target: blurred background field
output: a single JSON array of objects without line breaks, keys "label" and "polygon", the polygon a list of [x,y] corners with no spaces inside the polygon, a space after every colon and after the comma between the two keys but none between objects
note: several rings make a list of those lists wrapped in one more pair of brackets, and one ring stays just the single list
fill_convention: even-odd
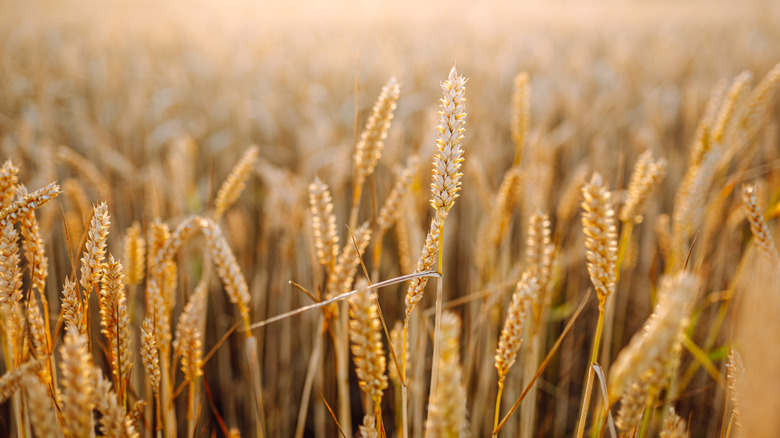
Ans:
[{"label": "blurred background field", "polygon": [[[551,346],[589,286],[576,189],[597,170],[620,202],[636,159],[646,148],[668,160],[667,174],[636,230],[630,268],[621,277],[616,296],[618,311],[613,339],[606,342],[613,358],[649,316],[663,263],[656,235],[660,214],[670,215],[709,96],[747,69],[757,82],[780,61],[780,1],[521,1],[469,2],[291,1],[287,2],[217,1],[6,1],[0,7],[0,157],[20,166],[20,179],[31,191],[57,179],[65,193],[38,213],[51,267],[47,288],[53,321],[59,313],[59,295],[95,201],[107,200],[111,216],[108,250],[121,255],[124,231],[136,220],[145,225],[159,217],[173,228],[189,215],[208,212],[219,185],[249,146],[258,145],[260,160],[241,197],[220,223],[250,285],[253,322],[309,304],[312,300],[288,284],[291,279],[314,292],[321,281],[309,228],[307,186],[317,176],[330,186],[343,242],[350,207],[357,110],[361,128],[382,85],[393,75],[401,85],[400,99],[374,179],[376,199],[380,206],[395,180],[394,173],[412,153],[421,156],[412,198],[417,220],[410,223],[406,255],[396,233],[387,234],[378,277],[384,279],[412,272],[430,216],[427,200],[441,82],[453,64],[468,80],[463,188],[447,226],[446,302],[502,284],[506,304],[522,267],[526,221],[534,208],[549,212],[559,253],[547,345]],[[257,330],[267,436],[293,436],[319,314],[314,311]],[[515,153],[510,127],[512,82],[521,71],[529,73],[531,123],[523,155],[528,166],[520,191],[522,195],[490,279],[480,278],[475,261],[479,226]],[[597,311],[591,302],[538,384],[535,436],[573,436]],[[222,433],[217,416],[249,437],[257,430],[240,338],[233,334],[203,367],[213,406],[201,399],[198,437]],[[712,216],[706,242],[692,256],[696,272],[705,279],[700,297],[729,288],[750,235],[738,196],[726,192],[724,203]],[[473,303],[453,308],[463,319],[462,347],[472,436],[490,436],[496,371],[491,361],[496,341],[469,330],[485,309]],[[699,368],[675,404],[694,436],[721,436],[728,397],[711,376]],[[718,181],[729,181],[737,168],[765,181],[765,199],[774,202],[780,182],[780,99],[774,97],[753,149]],[[308,436],[337,436],[336,428],[319,395],[335,406],[336,390],[330,345],[310,401],[305,431]],[[239,317],[213,281],[204,347],[208,352]],[[200,276],[202,262],[198,237],[180,255],[178,315]],[[382,290],[379,301],[389,325],[403,316],[403,286]],[[692,339],[703,339],[720,306],[701,298]],[[722,373],[733,327],[730,315],[709,354]],[[362,421],[357,380],[352,373],[353,423]],[[424,407],[412,405],[411,430],[421,432]],[[393,434],[393,401],[385,401],[386,425]],[[362,202],[361,220],[371,218],[371,197]],[[144,308],[141,294],[131,304],[141,316]],[[506,397],[520,394],[520,375]],[[0,421],[0,436],[10,433],[9,421]],[[428,292],[422,310],[433,305],[433,293]],[[694,360],[684,351],[681,370]]]}]

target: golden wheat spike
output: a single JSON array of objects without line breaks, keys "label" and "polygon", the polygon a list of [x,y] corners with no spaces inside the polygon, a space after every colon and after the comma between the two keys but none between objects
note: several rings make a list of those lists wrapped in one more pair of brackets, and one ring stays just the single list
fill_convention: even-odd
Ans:
[{"label": "golden wheat spike", "polygon": [[400,87],[395,77],[391,77],[383,87],[374,105],[371,113],[361,134],[354,156],[356,174],[355,175],[355,185],[362,185],[367,177],[372,174],[381,155],[385,139],[393,117],[393,112],[400,94]]}]

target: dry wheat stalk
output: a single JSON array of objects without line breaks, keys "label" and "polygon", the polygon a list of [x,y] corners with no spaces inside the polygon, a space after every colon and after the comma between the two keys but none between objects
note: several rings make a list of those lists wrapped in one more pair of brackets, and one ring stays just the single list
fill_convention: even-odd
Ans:
[{"label": "dry wheat stalk", "polygon": [[681,349],[681,337],[689,322],[690,312],[696,297],[699,282],[696,277],[688,273],[682,273],[662,279],[659,301],[654,311],[640,332],[634,335],[629,343],[619,354],[611,368],[609,376],[609,392],[611,401],[617,400],[629,386],[640,378],[650,383],[659,384],[669,376],[669,366],[674,364]]},{"label": "dry wheat stalk", "polygon": [[666,172],[666,162],[662,157],[655,162],[650,151],[645,151],[639,158],[636,164],[628,186],[628,197],[621,209],[619,213],[619,219],[623,222],[627,222],[632,221],[636,223],[641,222],[641,217],[645,202],[651,193],[664,177]]},{"label": "dry wheat stalk", "polygon": [[363,391],[372,401],[375,406],[381,403],[383,391],[387,386],[387,377],[385,373],[386,364],[382,342],[382,327],[379,319],[377,304],[372,292],[367,289],[367,282],[362,278],[356,287],[360,291],[349,299],[350,308],[349,313],[350,318],[349,325],[349,338],[352,344],[351,349],[360,386]]},{"label": "dry wheat stalk", "polygon": [[428,409],[428,415],[425,425],[425,437],[469,437],[468,415],[466,404],[466,394],[463,385],[463,374],[460,362],[460,319],[454,314],[450,312],[442,313],[441,326],[442,345],[439,358],[440,364],[440,371],[439,375],[440,383],[436,386],[437,390],[429,402]]},{"label": "dry wheat stalk", "polygon": [[319,178],[315,177],[314,182],[309,185],[309,199],[311,215],[311,221],[319,262],[328,269],[332,269],[337,260],[339,249],[339,239],[336,227],[336,218],[333,213],[334,205],[328,186],[322,182]]},{"label": "dry wheat stalk", "polygon": [[102,371],[96,369],[94,373],[94,398],[95,408],[101,415],[99,422],[100,430],[104,437],[109,438],[123,438],[125,435],[125,420],[123,407],[119,404],[116,393],[112,390],[110,381],[106,380],[103,375]]},{"label": "dry wheat stalk", "polygon": [[[45,283],[48,273],[48,260],[45,254],[43,241],[41,237],[38,222],[33,211],[31,210],[25,214],[20,216],[20,228],[22,236],[22,243],[28,268],[30,271],[31,282],[34,289],[43,297],[45,293]],[[26,189],[22,184],[17,191],[19,198],[23,198],[28,194]]]},{"label": "dry wheat stalk", "polygon": [[747,184],[743,186],[742,195],[745,208],[752,232],[758,245],[762,252],[772,260],[778,261],[778,252],[771,234],[763,216],[762,209],[757,198],[754,185]]},{"label": "dry wheat stalk", "polygon": [[234,204],[244,189],[253,168],[257,161],[259,154],[259,150],[257,146],[251,146],[242,157],[232,170],[230,174],[219,190],[215,202],[214,218],[218,221],[227,209]]},{"label": "dry wheat stalk", "polygon": [[525,271],[521,279],[518,283],[505,319],[495,357],[495,366],[498,370],[499,382],[503,382],[516,359],[517,352],[522,344],[524,330],[527,318],[531,314],[534,301],[539,298],[541,286],[537,271],[531,269]]},{"label": "dry wheat stalk", "polygon": [[617,236],[614,214],[611,198],[611,194],[603,184],[601,176],[596,172],[589,183],[583,186],[582,191],[584,199],[582,205],[583,210],[582,218],[583,230],[586,237],[585,244],[587,248],[588,269],[592,283],[593,283],[601,301],[614,292],[616,286]]},{"label": "dry wheat stalk", "polygon": [[9,160],[5,161],[0,169],[0,210],[3,210],[11,204],[15,195],[14,189],[18,181],[18,175],[19,169]]},{"label": "dry wheat stalk", "polygon": [[0,222],[8,221],[12,222],[16,222],[23,216],[27,215],[29,211],[38,208],[59,195],[60,189],[56,183],[52,182],[46,186],[32,193],[25,196],[21,199],[15,201],[8,206],[2,209],[0,213]]},{"label": "dry wheat stalk", "polygon": [[0,380],[0,403],[4,402],[12,396],[22,384],[22,379],[26,376],[35,374],[41,366],[41,359],[36,359],[34,360],[30,360],[12,369],[4,374]]},{"label": "dry wheat stalk", "polygon": [[103,202],[94,207],[89,229],[87,241],[81,260],[81,276],[80,283],[84,289],[85,295],[88,298],[95,286],[99,283],[102,273],[106,247],[106,242],[109,230],[110,221],[107,204]]},{"label": "dry wheat stalk", "polygon": [[123,396],[130,374],[133,363],[133,359],[129,317],[126,297],[124,291],[123,266],[114,259],[113,255],[109,255],[109,262],[105,265],[100,293],[100,309],[102,332],[107,337],[110,364],[118,396]]},{"label": "dry wheat stalk", "polygon": [[94,401],[94,386],[92,361],[88,350],[87,339],[74,325],[68,324],[64,342],[60,350],[61,357],[60,366],[62,375],[61,382],[62,389],[61,402],[63,429],[66,437],[88,437],[94,435],[92,410]]},{"label": "dry wheat stalk", "polygon": [[124,258],[126,270],[125,282],[129,285],[135,285],[139,284],[143,281],[145,273],[145,265],[146,247],[139,223],[136,220],[127,230],[124,239]]},{"label": "dry wheat stalk", "polygon": [[516,76],[513,83],[512,106],[512,112],[510,128],[515,145],[515,156],[513,166],[521,165],[523,148],[530,124],[530,92],[529,77],[528,73],[523,72]]},{"label": "dry wheat stalk", "polygon": [[367,177],[372,174],[381,155],[384,139],[385,139],[393,117],[393,113],[400,93],[400,87],[395,78],[391,77],[383,87],[374,105],[371,113],[362,132],[354,154],[355,168],[355,186],[361,186]]},{"label": "dry wheat stalk", "polygon": [[37,438],[56,438],[60,436],[58,422],[52,399],[46,386],[36,377],[32,374],[28,374],[22,378],[22,385],[25,389],[27,394],[27,404],[30,417],[30,422]]},{"label": "dry wheat stalk", "polygon": [[663,429],[660,433],[660,438],[688,438],[689,434],[687,430],[687,426],[685,422],[675,411],[673,407],[669,407],[668,411],[663,423]]}]

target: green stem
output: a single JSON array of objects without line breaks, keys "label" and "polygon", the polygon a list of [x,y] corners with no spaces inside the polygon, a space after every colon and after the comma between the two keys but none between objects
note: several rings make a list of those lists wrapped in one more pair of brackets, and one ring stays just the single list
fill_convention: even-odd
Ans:
[{"label": "green stem", "polygon": [[577,438],[582,438],[584,434],[585,424],[587,418],[590,400],[592,392],[595,373],[593,365],[597,363],[600,344],[603,327],[604,315],[604,305],[606,297],[599,296],[599,316],[593,346],[591,357],[591,362],[588,368],[587,380],[583,402],[583,406],[581,411],[578,425]]}]

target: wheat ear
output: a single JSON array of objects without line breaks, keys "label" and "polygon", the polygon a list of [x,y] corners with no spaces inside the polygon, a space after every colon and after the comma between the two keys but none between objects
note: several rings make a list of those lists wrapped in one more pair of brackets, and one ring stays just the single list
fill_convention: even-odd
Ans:
[{"label": "wheat ear", "polygon": [[146,247],[145,242],[142,236],[141,228],[138,222],[134,222],[127,230],[124,239],[124,258],[126,271],[125,282],[129,285],[138,285],[143,281],[145,274],[145,267]]},{"label": "wheat ear", "polygon": [[771,234],[762,214],[763,209],[761,208],[756,195],[755,185],[744,185],[742,192],[742,196],[751,230],[759,247],[764,254],[772,260],[778,262],[778,252]]},{"label": "wheat ear", "polygon": [[663,429],[660,433],[660,438],[687,438],[690,436],[688,432],[686,423],[675,411],[673,407],[669,407],[663,423]]},{"label": "wheat ear", "polygon": [[583,185],[582,222],[585,236],[586,254],[590,278],[597,292],[599,314],[592,348],[591,361],[587,373],[587,378],[577,432],[577,438],[582,438],[586,422],[595,373],[592,365],[597,363],[602,334],[605,312],[605,305],[607,297],[615,291],[617,278],[617,235],[615,223],[615,215],[611,200],[611,194],[603,183],[600,175],[596,172],[588,184]]},{"label": "wheat ear", "polygon": [[391,77],[383,87],[374,105],[371,113],[361,134],[354,156],[356,174],[355,175],[355,185],[356,189],[363,184],[368,176],[372,174],[381,155],[384,141],[391,123],[396,105],[400,92],[400,87],[395,77]]},{"label": "wheat ear", "polygon": [[95,408],[101,415],[99,422],[100,430],[105,438],[123,438],[125,431],[125,423],[124,410],[118,401],[117,394],[112,390],[110,382],[104,378],[102,371],[96,369],[94,373],[94,391]]},{"label": "wheat ear", "polygon": [[[351,349],[360,387],[372,402],[376,418],[381,419],[381,404],[383,392],[387,387],[386,365],[382,337],[382,327],[379,317],[377,303],[372,292],[367,289],[367,283],[365,279],[361,279],[356,287],[359,292],[349,299],[349,338],[351,342]],[[381,430],[381,420],[378,426]]]},{"label": "wheat ear", "polygon": [[0,168],[0,210],[3,210],[9,206],[14,199],[15,193],[14,189],[18,181],[18,174],[19,170],[10,160],[6,160]]},{"label": "wheat ear", "polygon": [[498,385],[493,430],[497,429],[500,413],[501,397],[503,393],[504,383],[507,375],[515,360],[523,340],[523,333],[527,318],[532,315],[534,303],[540,298],[541,286],[535,269],[525,270],[521,279],[518,283],[505,319],[495,357],[495,366],[498,372]]},{"label": "wheat ear", "polygon": [[519,166],[522,162],[523,148],[530,124],[530,93],[529,74],[524,72],[517,75],[514,79],[513,85],[511,123],[510,126],[511,132],[515,145],[515,151],[513,167]]},{"label": "wheat ear", "polygon": [[130,328],[130,323],[126,298],[124,290],[123,267],[111,254],[104,270],[100,295],[100,308],[102,331],[108,341],[109,358],[117,395],[123,401],[125,391],[133,364],[133,359]]},{"label": "wheat ear", "polygon": [[5,373],[0,379],[0,403],[4,402],[13,395],[18,390],[22,383],[23,378],[28,375],[33,375],[37,372],[41,365],[41,360],[29,360],[23,364]]},{"label": "wheat ear", "polygon": [[56,183],[52,182],[46,186],[12,203],[0,211],[0,222],[8,221],[15,222],[32,210],[38,208],[59,195],[60,189]]},{"label": "wheat ear", "polygon": [[439,358],[441,372],[439,376],[442,383],[438,385],[436,394],[430,399],[428,407],[428,415],[425,425],[425,437],[465,437],[469,436],[468,415],[466,404],[466,395],[463,383],[463,373],[460,362],[460,333],[461,323],[459,318],[451,312],[443,312],[441,320],[441,350]]},{"label": "wheat ear", "polygon": [[247,150],[239,161],[234,167],[226,180],[219,189],[215,202],[214,218],[218,221],[229,207],[234,204],[246,186],[246,182],[251,174],[251,172],[259,157],[259,150],[257,146],[252,146]]},{"label": "wheat ear", "polygon": [[68,324],[64,342],[60,350],[61,357],[60,366],[62,374],[61,384],[62,388],[61,404],[63,424],[63,429],[66,436],[83,437],[94,436],[93,415],[92,415],[94,396],[93,368],[86,335],[81,334],[74,325]]},{"label": "wheat ear", "polygon": [[22,378],[22,385],[25,389],[27,394],[27,404],[30,417],[30,422],[37,438],[56,438],[60,436],[60,432],[52,398],[49,393],[47,387],[33,374],[28,374]]},{"label": "wheat ear", "polygon": [[336,218],[333,213],[334,207],[332,197],[328,188],[319,178],[315,178],[314,182],[309,185],[309,199],[311,215],[311,223],[315,240],[315,244],[319,262],[329,270],[333,269],[337,259],[339,250],[339,239],[336,227]]}]

